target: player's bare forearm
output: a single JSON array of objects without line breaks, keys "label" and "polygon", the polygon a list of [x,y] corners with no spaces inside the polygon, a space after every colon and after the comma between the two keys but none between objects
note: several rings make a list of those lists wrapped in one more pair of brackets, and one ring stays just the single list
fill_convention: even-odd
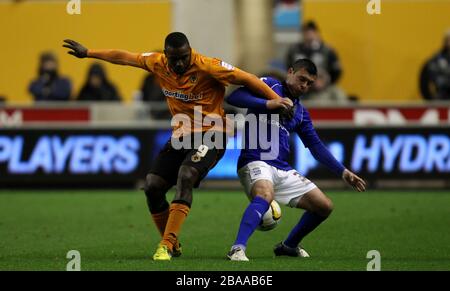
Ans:
[{"label": "player's bare forearm", "polygon": [[79,58],[87,58],[85,57],[100,59],[111,63],[123,65],[127,65],[131,66],[140,67],[138,60],[139,54],[130,52],[123,50],[117,50],[113,49],[101,50],[88,49],[79,43],[73,40],[67,39],[63,41],[66,43],[62,46],[70,49],[68,53],[75,56]]},{"label": "player's bare forearm", "polygon": [[123,50],[107,49],[109,50],[99,50],[89,49],[87,52],[87,57],[94,58],[106,61],[114,64],[134,66],[139,68],[138,58],[139,54],[130,52]]}]

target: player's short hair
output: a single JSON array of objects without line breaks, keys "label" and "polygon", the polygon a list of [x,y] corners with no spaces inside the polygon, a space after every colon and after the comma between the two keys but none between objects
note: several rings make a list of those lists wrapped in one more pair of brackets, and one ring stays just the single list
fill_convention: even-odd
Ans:
[{"label": "player's short hair", "polygon": [[317,68],[316,66],[311,60],[307,59],[297,59],[292,66],[292,67],[295,73],[296,72],[301,69],[305,69],[308,73],[309,74],[313,76],[317,76]]},{"label": "player's short hair", "polygon": [[172,32],[165,38],[165,42],[164,46],[165,48],[169,47],[174,48],[179,48],[187,44],[189,47],[189,42],[185,34],[184,34],[180,32]]}]

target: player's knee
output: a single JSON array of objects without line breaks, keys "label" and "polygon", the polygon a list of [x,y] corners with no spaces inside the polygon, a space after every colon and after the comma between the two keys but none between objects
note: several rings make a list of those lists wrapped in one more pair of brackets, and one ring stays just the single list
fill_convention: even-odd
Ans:
[{"label": "player's knee", "polygon": [[148,174],[146,177],[145,185],[144,190],[147,197],[152,196],[156,193],[160,192],[161,185],[160,184],[157,180],[154,175]]},{"label": "player's knee", "polygon": [[252,190],[252,194],[253,192],[254,196],[258,196],[270,203],[273,199],[274,197],[274,193],[272,188],[270,187],[255,185]]},{"label": "player's knee", "polygon": [[269,203],[271,203],[274,197],[273,192],[269,190],[264,190],[266,191],[260,191],[256,196],[263,198],[263,199]]},{"label": "player's knee", "polygon": [[318,212],[318,214],[324,217],[328,217],[332,212],[334,208],[334,206],[331,200],[329,199],[325,199],[319,208],[317,212]]},{"label": "player's knee", "polygon": [[178,177],[178,181],[182,186],[187,187],[193,187],[193,186],[198,176],[195,169],[190,167],[181,167],[179,173]]},{"label": "player's knee", "polygon": [[158,213],[168,208],[168,203],[166,199],[165,200],[164,185],[154,176],[150,174],[146,176],[146,182],[144,187],[144,191],[146,196],[149,209],[151,213]]}]

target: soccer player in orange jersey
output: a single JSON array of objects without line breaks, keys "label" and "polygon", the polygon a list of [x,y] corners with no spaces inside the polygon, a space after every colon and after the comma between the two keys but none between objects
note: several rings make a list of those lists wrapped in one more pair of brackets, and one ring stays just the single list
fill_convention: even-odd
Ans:
[{"label": "soccer player in orange jersey", "polygon": [[[196,133],[205,134],[212,126],[197,125],[195,116],[218,116],[224,121],[224,111],[222,106],[225,92],[225,86],[229,84],[241,85],[245,86],[257,94],[269,100],[266,105],[270,109],[289,109],[292,105],[292,101],[287,98],[282,98],[278,95],[256,76],[234,67],[218,59],[203,56],[192,49],[186,36],[179,32],[172,32],[165,38],[164,53],[132,53],[121,50],[100,50],[88,49],[75,41],[67,39],[63,46],[70,49],[68,53],[79,58],[94,58],[104,60],[116,64],[133,66],[146,70],[155,76],[165,94],[168,106],[173,116],[181,115],[186,116],[189,122],[180,122],[174,125],[172,137],[159,154],[146,178],[145,192],[149,209],[154,222],[162,237],[161,241],[153,257],[154,260],[170,260],[172,256],[181,256],[181,249],[178,239],[181,227],[191,207],[192,201],[192,188],[198,187],[199,183],[224,155],[225,147],[199,145],[192,143],[190,148],[174,148],[173,138],[196,140],[189,138]],[[176,184],[176,192],[174,200],[169,204],[166,199],[166,192]],[[214,127],[217,133],[224,135],[225,129]]]}]

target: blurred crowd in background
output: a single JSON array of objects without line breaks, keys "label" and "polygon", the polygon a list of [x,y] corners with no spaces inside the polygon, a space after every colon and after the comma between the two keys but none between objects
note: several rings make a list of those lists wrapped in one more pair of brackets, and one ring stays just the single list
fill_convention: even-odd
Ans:
[{"label": "blurred crowd in background", "polygon": [[[355,79],[354,83],[360,86],[359,74],[348,68],[341,60],[341,52],[333,42],[323,36],[332,34],[329,25],[323,30],[320,20],[305,18],[302,2],[312,2],[303,0],[271,0],[258,3],[272,2],[269,19],[274,23],[261,28],[264,33],[273,37],[274,49],[266,53],[270,58],[255,70],[247,61],[247,57],[253,50],[241,44],[241,59],[236,63],[229,59],[224,60],[251,72],[259,76],[270,76],[283,80],[287,69],[297,58],[310,58],[318,66],[318,78],[310,92],[303,96],[303,100],[321,104],[353,104],[374,98],[351,90],[347,84],[348,93],[341,84],[343,76]],[[73,71],[60,69],[61,52],[57,51],[59,44],[49,43],[50,50],[39,52],[40,56],[34,65],[28,62],[27,66],[35,66],[37,74],[28,84],[27,91],[33,101],[61,101],[120,102],[136,101],[149,102],[164,102],[165,98],[158,85],[151,75],[142,76],[135,83],[133,93],[125,92],[119,83],[125,81],[114,77],[110,67],[100,62],[91,62],[83,76]],[[416,85],[421,99],[425,101],[443,101],[450,100],[450,29],[442,37],[443,41],[439,51],[429,51],[429,58],[420,60],[422,67],[417,68]],[[244,14],[246,9],[258,10],[256,6],[252,6],[252,0],[235,0],[233,14]],[[256,30],[248,36],[246,25],[243,21],[234,23],[237,32],[243,34],[237,36],[250,38],[260,32]],[[212,57],[224,57],[210,54],[209,49],[215,46],[222,48],[226,55],[230,50],[219,44],[213,44],[204,52],[199,48],[199,52]],[[167,1],[176,8],[186,10],[186,1]],[[0,100],[7,101],[15,100],[15,96],[11,96],[0,88]],[[182,30],[183,25],[177,22],[176,16],[169,30]],[[156,113],[155,118],[166,118],[170,116],[168,112]],[[372,78],[374,69],[367,68],[367,78]],[[75,74],[77,79],[84,78],[83,84],[74,84]],[[19,6],[31,1],[10,1]],[[193,38],[195,50],[196,35],[188,32],[188,37]],[[367,91],[375,88],[374,84],[366,84]],[[413,99],[410,92],[406,92],[404,99]],[[132,50],[125,41],[122,48]],[[161,49],[161,44],[155,44],[155,51]],[[245,20],[252,15],[239,16]],[[355,45],[355,51],[364,49]],[[279,45],[278,39],[282,39],[283,45]],[[383,96],[375,96],[382,101]],[[267,10],[261,10],[263,15]],[[403,85],[396,84],[395,88]],[[228,14],[225,10],[221,14]],[[252,18],[249,23],[255,22]],[[438,43],[434,47],[440,47]]]},{"label": "blurred crowd in background", "polygon": [[[104,67],[101,63],[96,62],[91,65],[86,75],[86,80],[80,91],[73,93],[70,78],[61,74],[58,69],[58,60],[55,54],[51,52],[45,52],[40,56],[36,78],[30,82],[29,91],[35,101],[67,101],[71,100],[100,102],[105,101],[123,101],[113,81],[109,79]],[[358,96],[348,96],[337,84],[343,71],[338,54],[333,48],[331,44],[326,43],[322,38],[317,23],[311,20],[303,24],[301,28],[302,36],[302,41],[294,44],[290,47],[286,56],[284,66],[288,69],[297,59],[304,58],[311,59],[318,68],[318,77],[311,91],[302,98],[305,100],[343,103],[351,101],[358,101]],[[423,98],[427,100],[450,100],[450,30],[444,35],[442,49],[431,56],[424,64],[418,82]],[[150,74],[144,78],[135,98],[142,101],[164,101],[164,96],[159,86]],[[271,70],[258,74],[262,77],[270,76],[283,81],[285,76],[282,70]]]}]

